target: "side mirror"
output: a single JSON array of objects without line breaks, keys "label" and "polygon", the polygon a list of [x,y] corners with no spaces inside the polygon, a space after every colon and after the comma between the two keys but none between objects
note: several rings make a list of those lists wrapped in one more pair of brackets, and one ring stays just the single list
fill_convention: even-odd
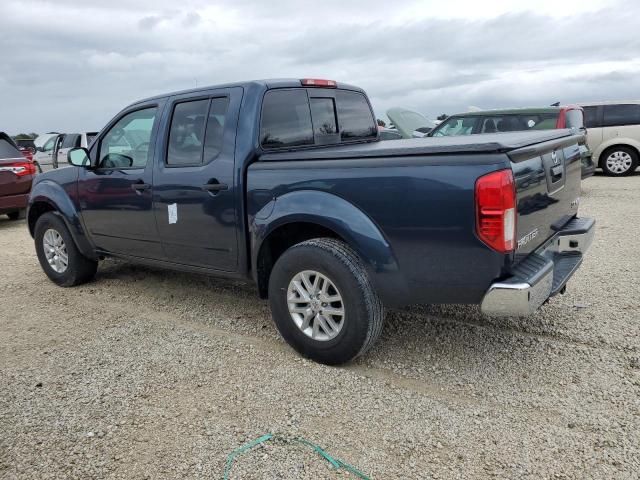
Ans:
[{"label": "side mirror", "polygon": [[88,168],[91,164],[88,152],[86,148],[74,148],[69,151],[67,157],[68,163],[74,166]]}]

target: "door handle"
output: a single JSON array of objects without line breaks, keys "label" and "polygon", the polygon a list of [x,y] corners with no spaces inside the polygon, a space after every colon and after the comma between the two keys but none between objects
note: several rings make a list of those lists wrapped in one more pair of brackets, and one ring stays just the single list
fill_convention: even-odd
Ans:
[{"label": "door handle", "polygon": [[215,195],[221,191],[225,191],[229,188],[227,184],[220,183],[216,180],[213,180],[209,182],[211,183],[204,184],[202,188],[210,193],[210,194]]},{"label": "door handle", "polygon": [[145,183],[140,180],[141,181],[132,184],[131,187],[136,193],[140,193],[150,188],[152,186],[149,184]]}]

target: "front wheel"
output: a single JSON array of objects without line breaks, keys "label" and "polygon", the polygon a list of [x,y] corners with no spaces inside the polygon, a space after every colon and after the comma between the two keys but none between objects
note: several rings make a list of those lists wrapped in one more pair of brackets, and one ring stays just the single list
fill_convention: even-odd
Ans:
[{"label": "front wheel", "polygon": [[357,254],[343,242],[329,238],[319,238],[306,241],[289,248],[277,261],[273,268],[269,282],[269,299],[274,321],[283,338],[299,353],[321,363],[332,365],[345,363],[367,351],[375,342],[381,333],[384,316],[383,307],[371,283],[366,269]]},{"label": "front wheel", "polygon": [[623,176],[631,174],[638,167],[638,155],[635,150],[627,147],[614,147],[604,152],[604,158],[601,165],[605,174],[611,176]]},{"label": "front wheel", "polygon": [[68,287],[84,283],[92,279],[97,271],[98,262],[87,258],[81,254],[62,219],[56,213],[48,212],[41,216],[36,222],[34,239],[37,255],[42,268],[48,277],[59,286]]}]

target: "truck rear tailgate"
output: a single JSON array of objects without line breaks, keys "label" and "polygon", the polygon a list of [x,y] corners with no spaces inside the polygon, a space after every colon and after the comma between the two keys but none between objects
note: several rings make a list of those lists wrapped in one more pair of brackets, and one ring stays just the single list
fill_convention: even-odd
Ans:
[{"label": "truck rear tailgate", "polygon": [[579,146],[580,135],[576,134],[535,144],[508,152],[512,165],[516,187],[517,210],[516,237],[516,263],[534,251],[560,230],[577,214],[580,197],[581,179],[581,158]]}]

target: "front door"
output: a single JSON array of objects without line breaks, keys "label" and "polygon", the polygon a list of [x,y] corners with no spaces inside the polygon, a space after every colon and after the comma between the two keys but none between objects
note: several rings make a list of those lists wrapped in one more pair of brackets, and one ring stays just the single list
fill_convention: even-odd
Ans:
[{"label": "front door", "polygon": [[163,127],[165,140],[154,175],[154,206],[157,223],[164,251],[168,260],[180,264],[230,272],[237,271],[237,196],[234,179],[234,157],[236,129],[242,93],[241,88],[206,91],[198,98],[178,96],[171,99],[166,111]]},{"label": "front door", "polygon": [[154,142],[161,106],[156,104],[137,107],[119,117],[92,147],[91,154],[93,169],[80,169],[78,185],[78,191],[84,225],[96,247],[104,252],[161,260],[163,256],[152,208],[152,185]]}]

